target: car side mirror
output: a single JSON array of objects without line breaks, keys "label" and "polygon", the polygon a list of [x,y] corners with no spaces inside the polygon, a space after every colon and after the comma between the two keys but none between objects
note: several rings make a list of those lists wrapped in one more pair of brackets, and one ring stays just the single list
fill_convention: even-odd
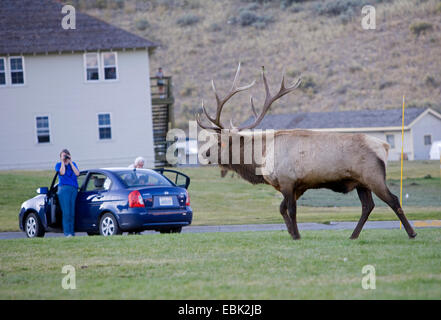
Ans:
[{"label": "car side mirror", "polygon": [[46,187],[41,187],[39,188],[35,191],[39,194],[48,194],[48,188]]}]

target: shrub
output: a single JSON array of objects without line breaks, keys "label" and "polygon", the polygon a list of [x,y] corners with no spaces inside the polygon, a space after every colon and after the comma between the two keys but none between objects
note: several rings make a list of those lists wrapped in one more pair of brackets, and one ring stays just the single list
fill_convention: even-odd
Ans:
[{"label": "shrub", "polygon": [[423,33],[424,34],[428,31],[434,30],[432,24],[425,22],[417,22],[410,25],[410,31],[418,37],[419,35]]},{"label": "shrub", "polygon": [[396,83],[392,81],[382,81],[379,86],[379,90],[381,90],[394,86]]},{"label": "shrub", "polygon": [[261,7],[256,3],[251,3],[243,7],[239,8],[239,11],[247,10],[250,11],[255,11],[259,9]]},{"label": "shrub", "polygon": [[299,87],[302,91],[316,93],[318,92],[318,86],[314,79],[310,76],[306,76],[302,78],[302,81]]},{"label": "shrub", "polygon": [[239,15],[239,17],[237,21],[239,22],[241,26],[253,26],[257,28],[262,29],[266,27],[266,25],[274,21],[274,20],[271,16],[267,15],[259,15],[256,13],[252,11],[245,9],[241,9]]},{"label": "shrub", "polygon": [[328,1],[324,3],[317,3],[315,7],[315,11],[320,15],[334,16],[345,15],[353,14],[355,9],[361,5],[360,1],[354,0],[335,0],[331,1]]},{"label": "shrub", "polygon": [[108,0],[108,8],[113,9],[122,9],[124,6],[124,0]]},{"label": "shrub", "polygon": [[255,13],[251,11],[247,10],[242,10],[239,15],[239,21],[242,26],[248,26],[258,21],[259,21],[259,16]]},{"label": "shrub", "polygon": [[185,2],[184,0],[183,7],[185,8],[192,9],[196,9],[200,8],[200,4],[199,0],[186,0]]},{"label": "shrub", "polygon": [[208,28],[208,31],[213,32],[217,32],[222,30],[222,29],[221,25],[220,25],[216,23],[212,23]]},{"label": "shrub", "polygon": [[438,84],[434,77],[430,75],[426,75],[424,82],[426,86],[434,87],[434,88],[438,87]]},{"label": "shrub", "polygon": [[293,5],[289,10],[290,12],[295,13],[301,12],[303,10],[303,6],[299,5]]},{"label": "shrub", "polygon": [[182,16],[177,20],[177,24],[181,26],[188,26],[196,24],[200,21],[200,17],[192,14],[187,14],[183,16]]},{"label": "shrub", "polygon": [[[286,9],[286,8],[291,6],[293,4],[304,3],[302,2],[312,1],[310,0],[281,0],[281,2],[280,6],[282,9]],[[298,12],[297,10],[296,12]]]},{"label": "shrub", "polygon": [[349,67],[349,72],[351,73],[355,73],[363,70],[361,66],[357,65],[354,65]]},{"label": "shrub", "polygon": [[136,29],[141,30],[139,31],[144,31],[146,29],[150,26],[147,20],[145,19],[138,19],[137,21],[136,19],[135,25]]}]

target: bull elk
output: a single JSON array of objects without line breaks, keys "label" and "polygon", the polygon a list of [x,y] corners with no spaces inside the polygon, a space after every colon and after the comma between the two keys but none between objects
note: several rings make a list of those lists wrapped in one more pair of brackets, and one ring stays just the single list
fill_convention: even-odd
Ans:
[{"label": "bull elk", "polygon": [[[387,157],[390,146],[381,140],[365,134],[322,132],[295,129],[274,131],[272,150],[268,150],[266,140],[262,141],[262,150],[264,175],[256,174],[257,165],[254,161],[250,164],[246,164],[241,159],[237,165],[231,162],[231,143],[227,149],[221,147],[221,134],[227,131],[230,139],[235,138],[240,140],[240,152],[244,151],[245,135],[252,139],[263,138],[256,135],[266,135],[245,129],[252,129],[259,125],[275,100],[295,90],[300,85],[300,79],[291,85],[286,87],[283,75],[280,89],[275,95],[271,95],[263,67],[262,75],[266,96],[261,112],[257,115],[252,96],[250,101],[255,120],[252,124],[235,127],[230,119],[230,128],[225,128],[220,119],[222,110],[226,102],[237,93],[251,88],[256,82],[242,87],[238,87],[240,68],[240,62],[233,82],[232,88],[224,98],[220,98],[212,80],[212,85],[217,104],[217,109],[214,117],[210,116],[202,103],[202,110],[211,124],[207,125],[203,124],[198,113],[196,119],[199,126],[215,134],[218,142],[218,159],[221,159],[221,152],[228,152],[230,161],[224,163],[218,162],[221,168],[237,172],[243,179],[253,184],[263,183],[270,185],[283,194],[283,199],[280,205],[280,211],[289,232],[293,239],[300,239],[300,234],[297,227],[296,208],[296,202],[307,189],[325,188],[342,193],[348,193],[356,188],[362,207],[361,216],[350,238],[356,240],[375,205],[372,196],[372,191],[393,210],[403,225],[409,237],[414,238],[416,234],[406,217],[396,196],[390,192],[385,182]],[[272,160],[272,168],[267,166]]]}]

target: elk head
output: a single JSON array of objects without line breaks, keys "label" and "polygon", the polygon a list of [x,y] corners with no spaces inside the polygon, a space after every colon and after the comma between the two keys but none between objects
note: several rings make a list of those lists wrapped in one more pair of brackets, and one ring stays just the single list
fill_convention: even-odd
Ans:
[{"label": "elk head", "polygon": [[[241,65],[239,62],[231,90],[221,99],[218,94],[213,80],[211,82],[217,105],[216,112],[214,117],[210,116],[205,108],[203,100],[201,106],[202,110],[210,124],[210,125],[203,124],[199,113],[195,118],[199,126],[203,129],[212,130],[217,136],[216,138],[218,142],[218,150],[220,150],[217,155],[218,161],[217,163],[221,164],[221,158],[222,152],[227,151],[229,155],[231,159],[231,135],[240,134],[240,131],[253,129],[261,123],[274,101],[293,91],[302,83],[300,78],[289,86],[285,86],[285,77],[283,73],[279,91],[275,95],[271,95],[268,83],[264,71],[264,67],[262,67],[262,77],[266,94],[263,106],[260,114],[257,113],[252,96],[250,96],[250,103],[252,112],[254,116],[254,122],[248,125],[244,125],[236,127],[233,123],[232,119],[230,119],[230,127],[225,127],[221,121],[221,115],[223,108],[228,100],[233,97],[236,93],[247,90],[254,86],[255,80],[249,84],[241,87],[238,86]],[[227,149],[220,136],[220,133],[230,135],[229,147]],[[206,154],[209,159],[211,157],[209,149]]]}]

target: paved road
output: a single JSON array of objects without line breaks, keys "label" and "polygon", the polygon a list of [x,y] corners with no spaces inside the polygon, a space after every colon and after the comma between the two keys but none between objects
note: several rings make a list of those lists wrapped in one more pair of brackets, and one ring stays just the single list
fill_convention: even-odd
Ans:
[{"label": "paved road", "polygon": [[[196,233],[219,232],[261,231],[279,231],[286,230],[286,226],[283,224],[248,224],[246,225],[228,225],[206,226],[191,226],[183,228],[182,233]],[[356,227],[356,222],[331,222],[330,224],[312,223],[299,223],[298,226],[300,230],[352,230]],[[395,229],[399,228],[399,221],[369,221],[365,224],[364,229]],[[427,220],[425,221],[411,221],[411,224],[416,228],[423,228],[430,227],[441,228],[441,220]],[[0,232],[0,240],[24,238],[27,236],[22,232]],[[62,237],[62,233],[46,233],[45,237]],[[158,233],[153,231],[146,231],[141,234],[153,234]],[[76,236],[83,236],[88,235],[85,233],[77,233]]]}]

